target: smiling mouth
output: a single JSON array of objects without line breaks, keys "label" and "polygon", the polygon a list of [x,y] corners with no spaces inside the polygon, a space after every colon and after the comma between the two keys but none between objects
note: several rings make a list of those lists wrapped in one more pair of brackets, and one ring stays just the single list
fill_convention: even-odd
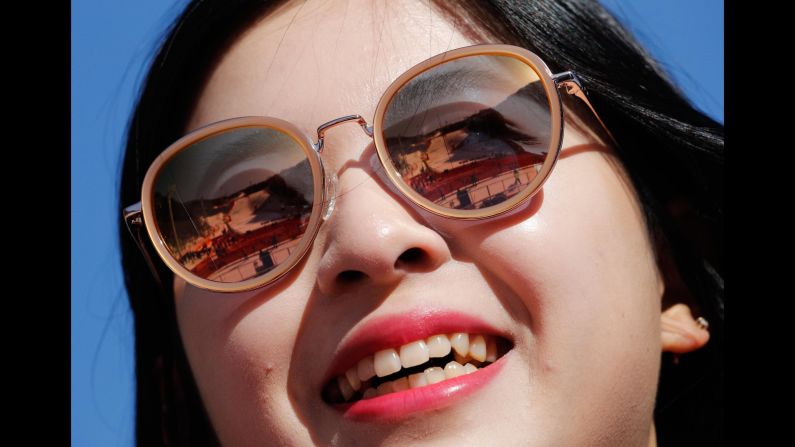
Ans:
[{"label": "smiling mouth", "polygon": [[493,335],[460,332],[449,334],[439,334],[411,342],[395,348],[383,349],[365,357],[341,374],[332,379],[323,387],[322,398],[328,404],[348,404],[384,395],[420,388],[472,373],[485,368],[498,360],[512,348],[512,343],[505,338]]}]

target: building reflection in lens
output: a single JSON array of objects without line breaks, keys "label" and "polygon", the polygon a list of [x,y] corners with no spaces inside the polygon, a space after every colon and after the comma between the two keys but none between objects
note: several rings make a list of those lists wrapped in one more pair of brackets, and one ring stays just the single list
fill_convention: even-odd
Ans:
[{"label": "building reflection in lens", "polygon": [[385,112],[383,135],[391,161],[407,184],[425,198],[441,206],[459,209],[478,209],[495,205],[523,191],[535,178],[548,156],[551,127],[549,103],[545,90],[537,74],[527,65],[515,59],[497,56],[474,56],[447,62],[414,78],[396,92]]},{"label": "building reflection in lens", "polygon": [[[439,123],[431,132],[411,135],[402,134],[392,131],[404,127],[399,124],[385,131],[387,145],[394,164],[404,180],[416,191],[429,200],[447,207],[461,209],[476,209],[495,205],[517,194],[534,179],[547,157],[548,137],[531,132],[506,117],[495,108],[469,103],[458,103],[444,106],[454,107],[457,114],[467,113],[467,117],[451,122]],[[451,114],[443,107],[438,107],[427,115],[438,118]],[[424,123],[416,127],[429,127]]]}]

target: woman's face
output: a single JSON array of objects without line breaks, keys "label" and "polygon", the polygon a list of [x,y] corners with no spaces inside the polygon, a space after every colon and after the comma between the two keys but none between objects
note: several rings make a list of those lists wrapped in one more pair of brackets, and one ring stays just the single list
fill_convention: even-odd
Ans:
[{"label": "woman's face", "polygon": [[[332,129],[325,138],[323,165],[339,175],[337,204],[331,218],[323,224],[310,252],[291,274],[270,287],[246,293],[220,294],[197,289],[176,278],[174,286],[179,327],[192,370],[214,427],[224,445],[463,445],[644,445],[648,442],[660,359],[660,316],[663,287],[635,194],[611,152],[588,143],[584,136],[566,124],[562,157],[532,204],[516,215],[475,225],[426,218],[387,187],[372,167],[373,142],[353,123]],[[379,97],[392,80],[416,63],[441,52],[480,42],[420,1],[332,1],[289,4],[255,24],[224,54],[204,87],[187,130],[232,117],[262,115],[288,120],[311,135],[319,124],[343,115],[359,114],[371,121]],[[355,411],[325,402],[323,388],[351,366],[358,375],[358,361],[384,348],[423,350],[412,341],[454,332],[501,337],[511,347],[495,364],[445,385],[445,381],[424,387],[420,376],[408,383],[417,387],[377,397]]]}]

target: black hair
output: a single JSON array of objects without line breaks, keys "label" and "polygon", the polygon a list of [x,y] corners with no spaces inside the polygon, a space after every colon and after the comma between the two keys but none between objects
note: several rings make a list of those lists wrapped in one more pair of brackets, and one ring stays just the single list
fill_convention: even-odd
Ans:
[{"label": "black hair", "polygon": [[[723,445],[723,126],[692,106],[653,59],[609,12],[593,0],[538,0],[530,2],[503,0],[436,1],[434,5],[450,17],[499,41],[525,47],[542,57],[554,72],[573,70],[583,79],[595,109],[618,142],[617,151],[639,195],[650,233],[672,258],[676,270],[692,295],[695,309],[710,322],[711,340],[676,366],[664,355],[654,415],[659,446]],[[193,0],[166,32],[144,82],[128,128],[119,193],[119,208],[140,201],[140,187],[147,168],[162,150],[182,135],[200,90],[217,59],[242,31],[283,2],[262,0]],[[159,287],[123,221],[119,227],[124,276],[135,324],[136,380],[136,439],[138,445],[219,445],[194,382],[179,334],[171,287]],[[173,275],[162,262],[156,262],[157,273],[165,285],[172,284]]]}]

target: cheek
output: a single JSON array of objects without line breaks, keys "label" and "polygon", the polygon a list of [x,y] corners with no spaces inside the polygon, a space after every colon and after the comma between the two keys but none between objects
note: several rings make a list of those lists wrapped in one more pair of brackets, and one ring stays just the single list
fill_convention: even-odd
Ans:
[{"label": "cheek", "polygon": [[188,359],[205,406],[221,439],[236,445],[244,445],[250,440],[293,432],[289,400],[286,392],[294,340],[298,331],[303,303],[298,296],[284,296],[291,294],[284,291],[278,294],[258,292],[239,294],[217,294],[190,287],[176,285],[176,302],[178,323]]},{"label": "cheek", "polygon": [[[628,402],[643,402],[645,411],[632,410],[643,416],[650,414],[655,393],[660,352],[660,300],[657,270],[640,210],[631,191],[599,152],[585,152],[562,160],[544,187],[542,201],[535,214],[517,223],[497,230],[478,229],[474,238],[462,238],[465,252],[501,285],[508,288],[513,296],[520,297],[523,317],[517,318],[527,327],[526,346],[533,381],[542,389],[555,389],[562,400],[555,405],[571,405],[566,411],[576,413],[579,407],[587,419],[610,417],[598,423],[626,423],[639,415],[619,415]],[[593,411],[604,406],[605,412]]]}]

